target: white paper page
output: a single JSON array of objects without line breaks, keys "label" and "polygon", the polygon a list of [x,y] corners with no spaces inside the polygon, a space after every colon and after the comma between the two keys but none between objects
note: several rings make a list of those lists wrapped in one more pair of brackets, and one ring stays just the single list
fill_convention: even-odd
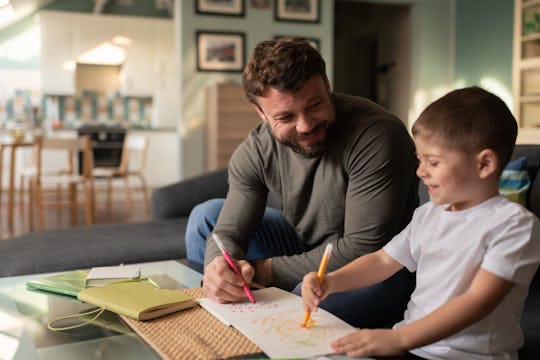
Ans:
[{"label": "white paper page", "polygon": [[219,304],[207,299],[200,299],[201,306],[225,323],[229,323],[236,328],[257,345],[271,358],[310,357],[333,353],[329,344],[336,339],[355,330],[356,329],[335,316],[321,309],[310,314],[314,322],[312,328],[302,327],[304,313],[301,298],[289,292],[271,286],[271,288],[253,291],[257,303],[253,304],[247,300],[241,303],[227,304]]}]

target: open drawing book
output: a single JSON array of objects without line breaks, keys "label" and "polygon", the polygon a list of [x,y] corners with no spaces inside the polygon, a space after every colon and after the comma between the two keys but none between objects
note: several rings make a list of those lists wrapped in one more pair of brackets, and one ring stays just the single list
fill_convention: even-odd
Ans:
[{"label": "open drawing book", "polygon": [[287,358],[296,357],[305,358],[333,353],[330,346],[332,341],[355,330],[355,328],[331,314],[321,309],[311,314],[313,321],[313,327],[302,327],[304,312],[301,298],[294,294],[274,287],[253,291],[257,303],[252,303],[247,300],[241,303],[219,304],[205,298],[199,300],[200,305],[223,322],[236,328],[265,352],[271,358]]}]

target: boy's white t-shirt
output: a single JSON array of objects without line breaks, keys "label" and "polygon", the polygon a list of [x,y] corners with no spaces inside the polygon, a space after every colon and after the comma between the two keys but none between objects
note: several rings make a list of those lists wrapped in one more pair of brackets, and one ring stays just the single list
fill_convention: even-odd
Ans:
[{"label": "boy's white t-shirt", "polygon": [[417,208],[409,225],[383,248],[385,252],[412,272],[416,271],[416,287],[409,302],[402,321],[393,327],[396,328],[420,319],[467,290],[480,267],[516,284],[498,306],[483,319],[448,338],[412,351],[416,355],[431,359],[517,359],[517,350],[523,342],[520,320],[524,302],[528,293],[528,288],[540,261],[540,221],[525,208],[500,195],[494,197],[475,207],[461,211],[446,211],[447,205],[439,205],[429,202]]}]

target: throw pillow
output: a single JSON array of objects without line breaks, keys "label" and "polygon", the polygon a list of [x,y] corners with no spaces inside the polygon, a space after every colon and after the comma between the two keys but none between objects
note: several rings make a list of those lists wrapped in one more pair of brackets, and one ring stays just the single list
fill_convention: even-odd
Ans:
[{"label": "throw pillow", "polygon": [[531,185],[531,180],[527,168],[527,160],[525,156],[516,159],[508,163],[501,175],[499,182],[499,192],[511,200],[519,203],[524,206],[526,206],[527,196],[528,191]]}]

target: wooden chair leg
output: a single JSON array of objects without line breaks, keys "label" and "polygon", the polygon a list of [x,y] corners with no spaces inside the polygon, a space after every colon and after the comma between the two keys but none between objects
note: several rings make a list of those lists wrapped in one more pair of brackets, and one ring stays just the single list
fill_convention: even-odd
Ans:
[{"label": "wooden chair leg", "polygon": [[33,220],[34,206],[37,206],[37,204],[34,193],[33,188],[32,180],[29,180],[28,185],[28,222],[29,228],[32,232],[33,228]]},{"label": "wooden chair leg", "polygon": [[144,198],[146,209],[146,213],[149,214],[150,212],[150,199],[148,190],[146,182],[144,177],[141,173],[140,175],[138,175],[140,180]]},{"label": "wooden chair leg", "polygon": [[72,226],[76,226],[78,222],[77,190],[77,185],[74,183],[70,183],[69,186],[69,207],[71,211],[71,224]]},{"label": "wooden chair leg", "polygon": [[2,175],[3,165],[3,160],[4,146],[0,144],[0,213],[3,206],[1,206],[2,204],[2,196],[3,190],[2,183],[2,179],[3,173]]},{"label": "wooden chair leg", "polygon": [[129,182],[129,176],[125,176],[124,179],[126,194],[128,202],[130,208],[131,210],[133,206],[133,202],[131,188]]},{"label": "wooden chair leg", "polygon": [[45,228],[43,202],[43,189],[41,188],[41,184],[36,184],[35,189],[35,196],[36,196],[39,220],[39,227],[42,232]]},{"label": "wooden chair leg", "polygon": [[87,225],[92,225],[94,222],[94,191],[93,186],[92,184],[88,184],[85,182],[83,186],[84,187],[85,199],[85,220]]},{"label": "wooden chair leg", "polygon": [[112,194],[113,178],[108,176],[107,181],[107,220],[110,221],[112,217]]},{"label": "wooden chair leg", "polygon": [[55,192],[56,200],[56,209],[57,223],[60,227],[61,224],[62,212],[62,204],[61,206],[62,200],[62,192],[63,190],[61,185],[59,183],[56,188],[56,194]]},{"label": "wooden chair leg", "polygon": [[20,212],[21,216],[24,216],[24,207],[25,187],[25,176],[21,174],[20,179],[19,199],[20,207]]}]

